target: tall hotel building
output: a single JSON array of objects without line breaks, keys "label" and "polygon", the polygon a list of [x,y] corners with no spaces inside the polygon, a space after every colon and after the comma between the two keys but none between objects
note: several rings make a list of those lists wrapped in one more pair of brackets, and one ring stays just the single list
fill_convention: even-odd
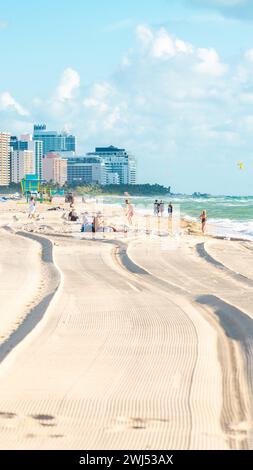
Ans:
[{"label": "tall hotel building", "polygon": [[0,186],[8,186],[10,183],[10,134],[2,132],[0,132]]},{"label": "tall hotel building", "polygon": [[136,159],[131,155],[124,149],[112,146],[107,147],[96,147],[95,151],[87,154],[89,156],[95,156],[100,158],[104,162],[106,171],[106,184],[136,184]]},{"label": "tall hotel building", "polygon": [[75,136],[64,133],[59,134],[58,132],[54,131],[47,131],[46,124],[40,125],[34,125],[33,140],[42,141],[43,143],[43,156],[51,152],[75,152]]}]

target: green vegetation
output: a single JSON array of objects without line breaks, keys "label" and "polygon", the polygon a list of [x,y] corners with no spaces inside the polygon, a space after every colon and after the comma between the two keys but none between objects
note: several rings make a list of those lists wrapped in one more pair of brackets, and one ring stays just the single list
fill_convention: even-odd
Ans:
[{"label": "green vegetation", "polygon": [[[66,184],[62,187],[54,183],[50,182],[42,186],[42,190],[44,186],[48,189],[55,190],[59,190],[64,189],[66,192],[71,191],[75,192],[77,194],[106,195],[117,195],[124,196],[124,193],[128,193],[132,196],[164,196],[170,193],[170,187],[165,187],[161,185],[157,184],[146,184],[124,185],[107,185],[105,186],[88,184],[79,186],[75,185],[68,185]],[[6,194],[18,192],[21,192],[21,188],[20,184],[16,184],[12,183],[9,187],[0,187],[0,194]]]},{"label": "green vegetation", "polygon": [[78,194],[89,194],[118,195],[124,195],[124,193],[128,193],[132,196],[144,196],[163,195],[170,194],[170,187],[165,187],[158,184],[150,185],[152,184],[137,184],[133,185],[108,185],[104,186],[96,185],[84,185],[86,186],[69,187],[69,189],[73,189]]},{"label": "green vegetation", "polygon": [[125,193],[126,192],[133,196],[144,196],[163,195],[170,194],[170,187],[165,187],[158,184],[137,184],[133,185],[109,185],[103,186],[103,193],[106,194],[110,194],[121,195]]},{"label": "green vegetation", "polygon": [[13,194],[17,192],[21,193],[21,186],[19,182],[19,184],[13,183],[12,183],[8,186],[0,186],[0,194]]}]

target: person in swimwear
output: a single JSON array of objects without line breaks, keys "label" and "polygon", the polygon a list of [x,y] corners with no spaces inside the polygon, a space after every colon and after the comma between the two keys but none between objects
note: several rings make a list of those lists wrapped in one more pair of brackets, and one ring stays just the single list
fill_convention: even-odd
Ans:
[{"label": "person in swimwear", "polygon": [[201,221],[202,225],[202,233],[205,233],[205,229],[207,217],[206,214],[206,210],[203,210],[200,216]]},{"label": "person in swimwear", "polygon": [[129,224],[132,225],[132,218],[134,214],[134,212],[133,205],[128,201],[130,200],[125,200],[126,208],[126,214]]}]

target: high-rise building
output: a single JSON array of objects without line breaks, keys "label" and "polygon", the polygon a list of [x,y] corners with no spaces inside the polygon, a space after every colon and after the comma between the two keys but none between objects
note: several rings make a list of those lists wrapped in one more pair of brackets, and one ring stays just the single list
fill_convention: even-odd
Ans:
[{"label": "high-rise building", "polygon": [[58,152],[71,151],[75,152],[75,136],[64,133],[60,134],[55,131],[47,131],[45,124],[41,125],[34,125],[33,140],[43,141],[43,156],[51,152]]},{"label": "high-rise building", "polygon": [[105,185],[106,179],[105,166],[101,158],[94,156],[75,156],[67,159],[67,172],[68,180],[67,178],[69,184],[96,184]]},{"label": "high-rise building", "polygon": [[56,153],[51,152],[46,155],[43,160],[43,177],[47,182],[51,181],[58,184],[62,186],[66,183],[67,179],[67,160],[62,158]]},{"label": "high-rise building", "polygon": [[39,140],[34,140],[34,141],[30,143],[34,145],[34,149],[35,167],[35,172],[41,180],[42,178],[42,170],[43,152],[43,142]]},{"label": "high-rise building", "polygon": [[10,183],[10,134],[4,132],[0,132],[0,186],[8,186]]},{"label": "high-rise building", "polygon": [[[16,136],[11,136],[10,145],[13,151],[22,151],[26,150],[33,151],[34,157],[34,171],[41,180],[42,178],[42,167],[43,149],[43,145],[42,141],[36,140],[32,140],[31,135],[27,134],[26,135],[22,135],[19,140]],[[15,165],[19,158],[19,157],[15,156]],[[14,169],[11,173],[13,174]]]},{"label": "high-rise building", "polygon": [[14,151],[21,150],[28,150],[28,140],[22,140],[17,138],[19,137],[15,136],[11,136],[10,139],[10,146]]},{"label": "high-rise building", "polygon": [[65,150],[69,152],[75,152],[76,147],[75,136],[71,135],[65,134],[62,135],[65,136]]},{"label": "high-rise building", "polygon": [[137,178],[137,166],[135,157],[130,154],[129,153],[128,166],[128,184],[136,184]]},{"label": "high-rise building", "polygon": [[13,150],[13,146],[11,149],[11,182],[15,183],[19,183],[22,179],[24,176],[24,165],[23,150]]},{"label": "high-rise building", "polygon": [[129,155],[125,149],[121,149],[113,146],[107,147],[96,147],[95,152],[89,153],[86,155],[90,156],[94,156],[98,157],[102,159],[105,165],[106,173],[106,184],[112,184],[111,181],[117,181],[116,174],[118,175],[118,184],[136,184],[136,161],[134,157]]},{"label": "high-rise building", "polygon": [[35,173],[35,167],[34,150],[11,150],[11,181],[15,183],[19,183],[23,179],[25,175],[30,175]]}]

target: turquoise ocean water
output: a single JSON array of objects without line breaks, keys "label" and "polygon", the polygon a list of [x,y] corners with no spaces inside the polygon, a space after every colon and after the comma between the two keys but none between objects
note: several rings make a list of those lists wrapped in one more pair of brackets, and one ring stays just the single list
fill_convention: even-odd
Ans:
[{"label": "turquoise ocean water", "polygon": [[[200,212],[205,209],[207,212],[208,221],[207,230],[211,233],[231,237],[238,237],[253,240],[253,196],[246,197],[220,196],[213,196],[201,197],[182,195],[175,195],[162,198],[165,203],[165,209],[164,214],[166,214],[168,202],[172,202],[175,210],[180,211],[182,217],[191,220],[199,221]],[[153,214],[153,203],[155,199],[161,200],[160,196],[156,197],[131,197],[130,199],[136,210],[145,213]],[[125,197],[109,197],[104,197],[104,203],[116,205],[124,205]]]}]

